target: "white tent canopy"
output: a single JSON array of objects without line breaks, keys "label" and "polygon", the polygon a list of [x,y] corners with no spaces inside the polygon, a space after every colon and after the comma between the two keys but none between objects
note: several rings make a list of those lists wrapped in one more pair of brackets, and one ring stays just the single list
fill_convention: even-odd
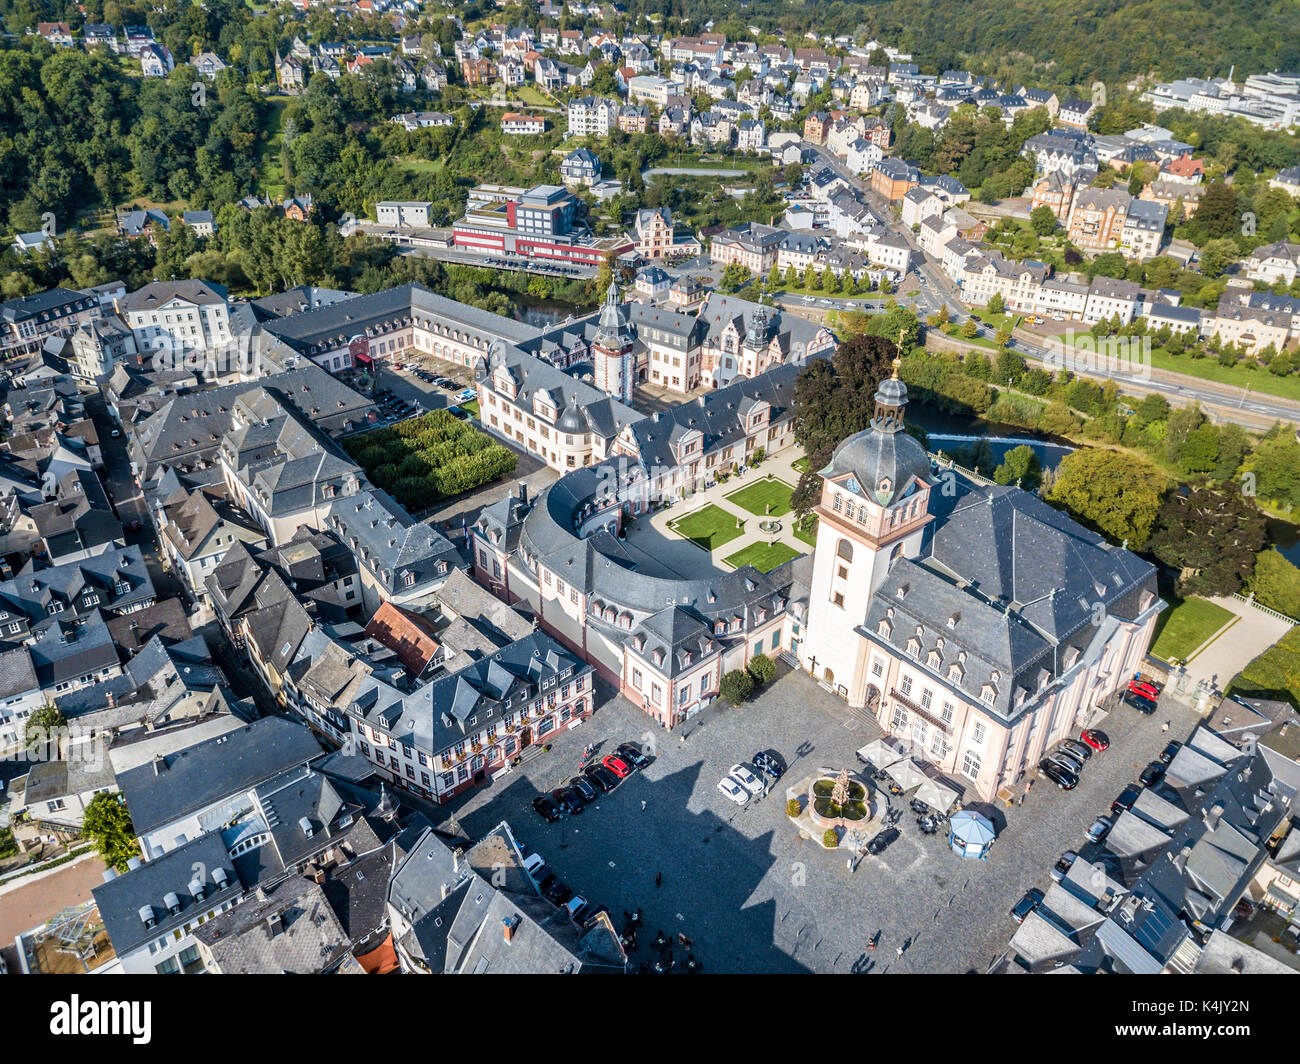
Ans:
[{"label": "white tent canopy", "polygon": [[885,770],[890,766],[906,758],[905,754],[893,748],[883,739],[877,739],[857,751],[857,757],[863,762],[872,764],[877,770]]},{"label": "white tent canopy", "polygon": [[885,769],[886,773],[904,792],[920,786],[929,781],[917,765],[910,759],[904,759]]},{"label": "white tent canopy", "polygon": [[913,797],[938,812],[946,812],[956,800],[957,794],[951,789],[927,778]]}]

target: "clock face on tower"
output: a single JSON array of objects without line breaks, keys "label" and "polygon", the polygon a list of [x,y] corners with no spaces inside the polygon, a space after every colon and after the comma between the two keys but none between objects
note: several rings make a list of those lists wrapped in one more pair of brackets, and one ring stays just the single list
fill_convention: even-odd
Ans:
[{"label": "clock face on tower", "polygon": [[851,476],[845,481],[845,486],[848,491],[858,495],[862,494],[861,488],[856,478]]}]

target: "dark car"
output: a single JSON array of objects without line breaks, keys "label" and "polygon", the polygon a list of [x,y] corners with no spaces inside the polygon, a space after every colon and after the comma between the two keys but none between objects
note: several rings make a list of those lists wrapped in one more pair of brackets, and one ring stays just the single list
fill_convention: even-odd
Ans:
[{"label": "dark car", "polygon": [[1049,758],[1067,768],[1077,776],[1081,774],[1083,767],[1083,760],[1074,754],[1066,748],[1059,748],[1050,754]]},{"label": "dark car", "polygon": [[1065,851],[1058,860],[1053,867],[1050,874],[1053,881],[1060,882],[1070,870],[1077,859],[1078,855],[1073,851]]},{"label": "dark car", "polygon": [[549,823],[557,822],[561,817],[560,809],[550,797],[543,795],[533,799],[532,808]]},{"label": "dark car", "polygon": [[570,814],[580,814],[585,806],[579,796],[567,788],[559,788],[552,792],[551,798],[561,807]]},{"label": "dark car", "polygon": [[565,883],[557,880],[544,889],[544,895],[548,900],[557,905],[563,905],[573,897],[573,891]]},{"label": "dark car", "polygon": [[1010,909],[1009,914],[1016,923],[1023,923],[1024,919],[1033,912],[1044,899],[1044,892],[1037,888],[1032,888]]},{"label": "dark car", "polygon": [[1102,815],[1096,818],[1085,834],[1089,841],[1099,843],[1103,841],[1113,827],[1114,821],[1111,817]]},{"label": "dark car", "polygon": [[1141,793],[1141,787],[1137,784],[1129,784],[1111,806],[1111,813],[1117,816],[1122,812],[1130,809]]},{"label": "dark car", "polygon": [[596,765],[585,770],[585,774],[590,782],[599,790],[603,792],[612,791],[617,785],[618,779],[615,775],[602,765]]},{"label": "dark car", "polygon": [[1181,749],[1183,744],[1178,741],[1170,741],[1159,756],[1158,760],[1166,766],[1170,764],[1177,753]]},{"label": "dark car", "polygon": [[1092,755],[1093,751],[1087,744],[1071,739],[1065,739],[1060,742],[1059,747],[1060,749],[1068,752],[1083,762],[1087,762]]},{"label": "dark car", "polygon": [[598,791],[584,775],[579,775],[568,781],[567,786],[577,793],[585,803],[594,802],[598,797]]},{"label": "dark car", "polygon": [[1039,768],[1043,775],[1057,785],[1060,789],[1067,790],[1074,789],[1078,783],[1078,776],[1072,771],[1059,762],[1048,759],[1040,762]]},{"label": "dark car", "polygon": [[771,776],[774,780],[780,779],[784,772],[784,768],[778,756],[769,751],[760,751],[753,756],[751,762],[756,769]]},{"label": "dark car", "polygon": [[555,873],[546,864],[541,864],[534,868],[531,875],[539,890],[544,894],[556,881]]},{"label": "dark car", "polygon": [[886,828],[871,839],[868,843],[866,849],[869,854],[876,855],[881,853],[901,835],[897,828]]},{"label": "dark car", "polygon": [[643,768],[651,763],[651,759],[634,746],[625,743],[619,745],[616,749],[617,756],[627,763],[637,768]]},{"label": "dark car", "polygon": [[1122,697],[1122,701],[1144,714],[1149,715],[1153,713],[1157,707],[1156,702],[1132,690],[1127,690]]},{"label": "dark car", "polygon": [[1139,776],[1139,782],[1147,787],[1156,784],[1164,777],[1166,770],[1165,764],[1158,760],[1150,763],[1143,769]]}]

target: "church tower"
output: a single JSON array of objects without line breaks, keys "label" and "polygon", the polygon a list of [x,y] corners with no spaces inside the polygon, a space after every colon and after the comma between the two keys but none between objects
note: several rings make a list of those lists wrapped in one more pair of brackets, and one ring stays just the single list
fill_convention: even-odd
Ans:
[{"label": "church tower", "polygon": [[869,428],[840,443],[827,466],[819,471],[823,481],[821,497],[815,509],[819,519],[809,603],[808,630],[799,651],[803,666],[855,706],[866,703],[866,640],[856,632],[866,618],[871,599],[897,556],[916,557],[920,551],[924,528],[929,521],[930,459],[924,448],[903,426],[908,391],[898,376],[899,361],[895,359],[893,375],[880,383],[874,398],[875,407]]},{"label": "church tower", "polygon": [[597,332],[593,340],[594,381],[597,387],[626,405],[632,404],[635,370],[633,350],[634,339],[626,311],[619,301],[616,283],[612,279],[599,317]]}]

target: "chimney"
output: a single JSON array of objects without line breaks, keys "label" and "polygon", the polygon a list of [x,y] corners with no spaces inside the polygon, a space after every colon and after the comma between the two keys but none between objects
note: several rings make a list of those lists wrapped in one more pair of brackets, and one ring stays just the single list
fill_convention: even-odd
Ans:
[{"label": "chimney", "polygon": [[1208,830],[1212,830],[1216,829],[1224,810],[1223,804],[1216,803],[1204,812],[1204,821]]},{"label": "chimney", "polygon": [[528,498],[528,490],[526,482],[522,481],[518,481],[518,497],[521,504],[527,504]]},{"label": "chimney", "polygon": [[266,923],[269,937],[274,938],[282,931],[282,925],[281,914],[278,912],[273,912],[266,918]]},{"label": "chimney", "polygon": [[153,768],[156,776],[160,776],[167,768],[166,758],[162,755],[156,755],[153,760]]},{"label": "chimney", "polygon": [[508,943],[512,941],[513,935],[520,921],[518,916],[503,917],[502,924],[504,941]]}]

